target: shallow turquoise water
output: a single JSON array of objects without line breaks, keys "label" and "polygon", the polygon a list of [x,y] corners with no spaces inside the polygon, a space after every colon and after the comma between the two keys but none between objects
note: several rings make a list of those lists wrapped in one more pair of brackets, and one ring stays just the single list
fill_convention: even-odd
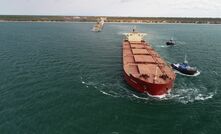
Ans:
[{"label": "shallow turquoise water", "polygon": [[[0,23],[0,84],[0,133],[5,134],[29,134],[33,133],[40,134],[54,134],[58,133],[67,134],[73,133],[78,134],[145,134],[149,133],[160,134],[164,133],[179,134],[217,134],[221,129],[221,86],[220,82],[221,66],[221,25],[204,25],[178,24],[163,25],[165,24],[105,24],[104,30],[99,33],[90,32],[93,23],[26,23]],[[131,30],[135,25],[138,31],[149,33],[146,38],[160,55],[170,63],[177,62],[182,62],[186,53],[190,64],[199,68],[201,74],[196,77],[188,77],[177,74],[174,88],[166,98],[160,100],[151,98],[145,95],[137,93],[124,82],[122,74],[122,63],[121,50],[122,34]],[[172,37],[177,41],[177,46],[171,47],[165,47],[164,42]]]}]

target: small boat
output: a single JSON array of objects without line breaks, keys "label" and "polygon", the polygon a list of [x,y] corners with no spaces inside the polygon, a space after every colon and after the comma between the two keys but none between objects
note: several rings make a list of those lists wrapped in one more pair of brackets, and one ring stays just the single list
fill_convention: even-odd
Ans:
[{"label": "small boat", "polygon": [[186,61],[186,57],[185,55],[185,59],[183,63],[181,63],[171,64],[172,68],[178,71],[183,74],[190,75],[195,75],[198,71],[196,67],[192,67],[189,65],[187,59]]},{"label": "small boat", "polygon": [[174,41],[172,37],[170,40],[166,42],[167,47],[168,46],[171,46],[176,45],[175,39]]}]

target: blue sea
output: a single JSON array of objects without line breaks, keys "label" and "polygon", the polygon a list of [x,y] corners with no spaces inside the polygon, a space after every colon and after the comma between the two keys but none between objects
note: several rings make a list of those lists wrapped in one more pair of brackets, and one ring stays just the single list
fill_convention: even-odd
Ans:
[{"label": "blue sea", "polygon": [[[218,134],[221,129],[221,35],[221,25],[193,24],[128,24],[106,23],[102,32],[91,32],[94,23],[31,22],[0,22],[0,29],[0,134],[165,134]],[[156,51],[169,63],[178,63],[183,62],[186,54],[190,65],[197,67],[201,73],[198,76],[192,77],[177,74],[173,89],[166,97],[161,99],[148,97],[146,94],[137,93],[134,89],[127,85],[123,78],[122,65],[122,45],[123,33],[130,32],[135,26],[137,31],[147,33],[145,40],[149,42]],[[172,37],[178,45],[169,47],[164,43]]]}]

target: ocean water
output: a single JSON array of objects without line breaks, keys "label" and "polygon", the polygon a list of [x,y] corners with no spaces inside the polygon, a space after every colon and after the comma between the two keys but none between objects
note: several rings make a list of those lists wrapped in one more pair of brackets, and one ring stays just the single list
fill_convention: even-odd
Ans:
[{"label": "ocean water", "polygon": [[[161,134],[165,133],[174,134],[216,134],[220,132],[221,128],[221,58],[221,25],[168,24],[124,24],[110,23],[106,24],[102,32],[96,33],[90,31],[93,25],[92,23],[55,23],[5,22],[0,24],[0,133],[3,134]],[[185,54],[191,66],[196,66],[200,72],[199,76],[191,77],[185,76],[178,74],[175,83],[173,90],[165,98],[159,99],[148,97],[147,95],[138,93],[125,83],[122,72],[122,34],[130,31],[135,25],[138,31],[147,33],[145,39],[149,41],[154,49],[169,63],[183,62]],[[177,41],[177,45],[172,47],[165,46],[165,42],[172,37]]]}]

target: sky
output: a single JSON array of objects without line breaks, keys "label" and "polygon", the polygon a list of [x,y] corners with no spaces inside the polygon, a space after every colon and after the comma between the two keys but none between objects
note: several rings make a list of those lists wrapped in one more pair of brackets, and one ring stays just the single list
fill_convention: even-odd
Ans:
[{"label": "sky", "polygon": [[221,18],[221,0],[0,0],[0,15],[53,15],[88,16],[125,16],[146,17],[216,17]]}]

